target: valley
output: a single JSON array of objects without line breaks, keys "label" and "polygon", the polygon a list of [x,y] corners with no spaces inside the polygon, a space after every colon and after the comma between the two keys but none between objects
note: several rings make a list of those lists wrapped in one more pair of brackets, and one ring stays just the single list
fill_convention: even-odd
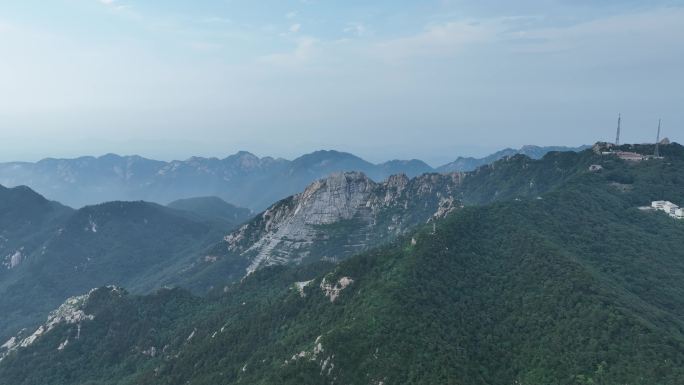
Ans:
[{"label": "valley", "polygon": [[[24,385],[48,382],[67,384],[239,384],[348,384],[352,383],[555,384],[678,384],[684,362],[683,261],[684,228],[680,221],[637,209],[663,197],[684,202],[684,148],[674,143],[661,149],[666,159],[631,163],[615,158],[598,156],[591,151],[550,153],[537,161],[521,155],[505,158],[471,173],[393,177],[379,184],[358,173],[343,173],[319,180],[299,194],[278,203],[225,235],[223,240],[205,250],[224,252],[213,260],[200,252],[205,268],[186,272],[182,285],[196,291],[167,287],[142,296],[117,287],[102,287],[71,301],[73,316],[42,326],[41,337],[30,340],[38,325],[9,339],[0,352],[0,383]],[[92,235],[91,212],[84,212],[77,228]],[[369,243],[364,226],[375,225],[381,235]],[[340,242],[334,247],[317,246],[332,238]],[[96,215],[97,235],[107,225]],[[631,149],[648,154],[649,145]],[[590,171],[592,164],[601,164],[600,172]],[[342,254],[330,259],[330,249]]]},{"label": "valley", "polygon": [[0,385],[684,385],[684,6],[684,0],[635,1],[501,0],[363,1],[281,0],[142,1],[138,0],[60,0],[52,1],[0,1]]}]

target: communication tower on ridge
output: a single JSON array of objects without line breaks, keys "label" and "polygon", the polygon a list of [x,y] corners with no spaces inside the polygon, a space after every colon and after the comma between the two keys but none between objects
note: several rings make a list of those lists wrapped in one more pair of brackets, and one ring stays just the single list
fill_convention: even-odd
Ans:
[{"label": "communication tower on ridge", "polygon": [[658,127],[657,132],[657,137],[655,145],[655,148],[654,157],[658,158],[660,157],[659,146],[660,142],[661,124],[661,120],[663,119],[659,119]]},{"label": "communication tower on ridge", "polygon": [[620,145],[620,141],[621,125],[621,114],[619,114],[618,119],[617,132],[616,136],[615,145],[618,146]]}]

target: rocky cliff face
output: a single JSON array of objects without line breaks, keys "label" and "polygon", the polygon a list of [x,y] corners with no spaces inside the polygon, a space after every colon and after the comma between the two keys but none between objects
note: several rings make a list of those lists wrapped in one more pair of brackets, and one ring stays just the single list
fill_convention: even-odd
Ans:
[{"label": "rocky cliff face", "polygon": [[[388,241],[417,225],[426,223],[433,218],[445,216],[459,206],[456,193],[460,180],[459,174],[427,174],[411,179],[402,174],[393,176],[378,184],[359,171],[334,174],[311,184],[301,193],[280,201],[234,232],[227,235],[222,243],[215,251],[247,259],[249,263],[245,273],[249,274],[261,267],[277,264],[298,263],[308,260],[321,259],[335,261],[378,244]],[[205,261],[212,262],[221,259],[222,255],[210,255],[205,257]]]},{"label": "rocky cliff face", "polygon": [[[60,307],[50,313],[45,323],[39,326],[32,334],[25,336],[26,330],[22,330],[18,335],[12,337],[0,346],[0,362],[8,355],[19,349],[29,347],[45,335],[57,327],[63,324],[70,325],[78,325],[73,337],[76,339],[80,338],[81,323],[87,321],[93,320],[93,316],[85,313],[83,309],[88,300],[91,293],[97,289],[93,289],[87,294],[68,298]],[[68,337],[55,348],[58,350],[63,350],[69,342]],[[114,287],[110,287],[106,289],[115,291],[120,289]]]}]

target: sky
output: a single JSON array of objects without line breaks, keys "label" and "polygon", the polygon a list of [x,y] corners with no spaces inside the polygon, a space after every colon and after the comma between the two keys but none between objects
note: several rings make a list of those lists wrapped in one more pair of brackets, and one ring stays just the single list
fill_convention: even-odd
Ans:
[{"label": "sky", "polygon": [[194,1],[166,0],[0,0],[0,162],[111,153],[135,154],[163,160],[184,159],[194,155],[223,157],[243,149],[262,156],[291,158],[320,149],[346,150],[371,161],[418,158],[437,166],[463,155],[485,155],[498,149],[526,145],[578,145],[614,139],[618,112],[623,116],[623,142],[654,142],[658,118],[663,118],[663,135],[684,142],[684,0],[375,0],[216,0]]}]

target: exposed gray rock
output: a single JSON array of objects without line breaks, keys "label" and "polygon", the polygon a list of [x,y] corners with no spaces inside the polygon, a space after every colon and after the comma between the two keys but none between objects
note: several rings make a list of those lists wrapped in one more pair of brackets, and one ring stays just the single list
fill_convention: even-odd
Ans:
[{"label": "exposed gray rock", "polygon": [[[45,323],[41,325],[29,336],[22,338],[21,335],[13,337],[0,346],[0,362],[10,353],[18,349],[25,348],[33,344],[43,336],[48,333],[61,324],[79,324],[84,321],[92,320],[94,316],[84,313],[83,308],[92,292],[90,293],[69,298],[57,309],[50,313]],[[69,344],[67,339],[56,348],[62,350]]]},{"label": "exposed gray rock", "polygon": [[388,241],[416,226],[447,215],[460,206],[456,194],[461,178],[461,174],[427,174],[411,179],[402,174],[392,176],[382,183],[377,183],[359,171],[334,174],[311,184],[301,193],[279,202],[224,238],[224,250],[230,255],[237,255],[250,260],[246,272],[250,274],[260,267],[278,264],[299,263],[305,260],[325,259],[335,261],[378,244]]}]

